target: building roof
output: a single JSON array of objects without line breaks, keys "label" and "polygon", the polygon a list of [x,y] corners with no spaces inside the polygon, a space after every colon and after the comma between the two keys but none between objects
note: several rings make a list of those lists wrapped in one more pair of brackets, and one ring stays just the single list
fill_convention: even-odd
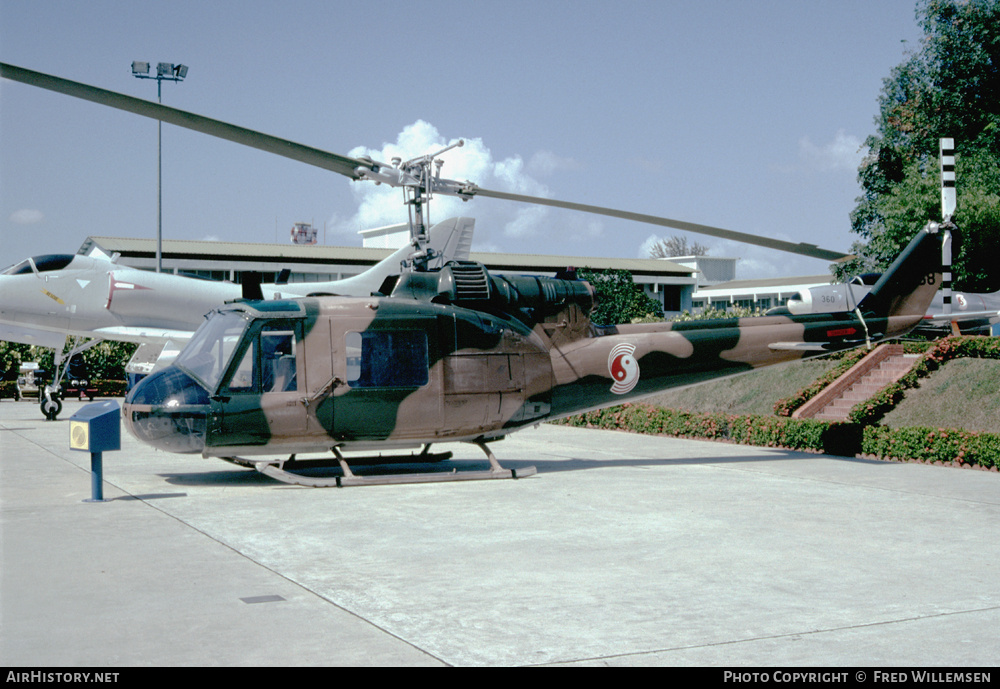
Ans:
[{"label": "building roof", "polygon": [[[278,264],[374,264],[390,255],[392,249],[317,245],[306,245],[163,239],[162,252],[165,259],[267,262]],[[542,270],[550,272],[568,268],[623,269],[635,274],[693,279],[692,268],[660,259],[637,259],[478,252],[471,252],[470,258],[496,270]],[[84,243],[78,253],[85,253],[95,245],[109,255],[116,252],[127,258],[155,258],[156,244],[155,239],[91,236]]]},{"label": "building roof", "polygon": [[[393,250],[358,247],[341,247],[268,243],[231,242],[196,240],[175,240],[163,239],[162,244],[163,257],[214,260],[225,259],[230,261],[237,260],[307,263],[375,263],[390,255]],[[153,258],[156,252],[155,239],[89,236],[78,253],[85,253],[94,244],[109,254],[117,252],[126,257]]]},{"label": "building roof", "polygon": [[832,284],[834,279],[830,274],[825,275],[760,279],[750,280],[736,280],[699,288],[695,294],[695,298],[705,298],[763,294],[771,293],[778,294],[790,293],[809,287]]},{"label": "building roof", "polygon": [[827,275],[792,277],[784,277],[748,280],[736,280],[714,285],[710,289],[725,289],[731,291],[739,289],[765,289],[793,285],[798,286],[807,285],[832,284],[834,279],[832,275]]}]

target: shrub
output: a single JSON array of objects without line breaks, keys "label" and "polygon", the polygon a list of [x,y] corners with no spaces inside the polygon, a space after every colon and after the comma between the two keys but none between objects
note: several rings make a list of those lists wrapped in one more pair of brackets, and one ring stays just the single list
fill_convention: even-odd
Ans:
[{"label": "shrub", "polygon": [[991,468],[1000,467],[1000,434],[990,433],[976,433],[962,430],[919,427],[893,429],[881,426],[869,426],[864,429],[861,450],[863,454],[889,459],[917,460],[927,462],[953,463],[975,465]]},{"label": "shrub", "polygon": [[1000,466],[1000,434],[921,428],[894,429],[850,423],[785,418],[755,415],[734,415],[699,413],[640,404],[628,403],[623,405],[585,413],[554,422],[566,425],[710,440],[726,440],[742,444],[815,452],[848,457],[862,454],[889,459],[966,463],[990,468]]}]

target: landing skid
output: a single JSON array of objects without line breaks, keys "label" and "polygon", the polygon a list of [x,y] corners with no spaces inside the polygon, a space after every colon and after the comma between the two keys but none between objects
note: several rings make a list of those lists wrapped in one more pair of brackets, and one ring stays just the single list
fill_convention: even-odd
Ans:
[{"label": "landing skid", "polygon": [[[366,485],[387,485],[495,479],[517,479],[537,474],[536,468],[532,466],[517,470],[503,468],[483,441],[475,441],[476,445],[486,453],[491,469],[480,471],[429,471],[406,473],[355,475],[338,447],[331,448],[337,460],[296,460],[294,454],[287,460],[251,460],[235,457],[223,458],[233,463],[250,468],[281,482],[310,487],[340,487]],[[429,444],[420,454],[352,458],[351,464],[365,466],[433,463],[452,458],[452,452],[429,453]],[[316,468],[339,466],[342,472],[340,476],[318,478],[295,473],[288,469]]]}]

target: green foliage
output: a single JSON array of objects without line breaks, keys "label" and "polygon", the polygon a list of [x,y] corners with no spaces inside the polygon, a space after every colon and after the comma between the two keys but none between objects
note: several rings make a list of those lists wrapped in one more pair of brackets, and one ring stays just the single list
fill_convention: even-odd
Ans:
[{"label": "green foliage", "polygon": [[125,366],[138,346],[133,343],[128,343],[108,341],[104,341],[84,352],[83,357],[87,366],[88,374],[92,379],[101,379],[111,381],[122,381],[126,379]]},{"label": "green foliage", "polygon": [[840,280],[862,272],[883,271],[914,234],[930,220],[941,221],[939,182],[938,142],[941,137],[955,138],[958,205],[954,220],[961,240],[953,253],[955,287],[968,291],[992,291],[1000,288],[1000,269],[988,258],[1000,244],[1000,33],[1000,0],[923,0],[916,11],[925,35],[920,48],[894,69],[883,85],[876,133],[865,141],[869,152],[857,173],[863,192],[852,215],[852,230],[862,238],[851,247],[858,259],[836,266],[834,272]]},{"label": "green foliage", "polygon": [[734,305],[727,310],[723,310],[712,307],[707,307],[698,313],[693,313],[685,311],[669,320],[677,321],[712,320],[732,318],[753,317],[763,316],[766,311],[759,308],[742,307]]},{"label": "green foliage", "polygon": [[[110,341],[103,341],[82,353],[89,378],[93,380],[124,381],[126,377],[124,368],[137,346],[136,344]],[[22,362],[38,362],[41,369],[54,373],[54,350],[36,346],[0,341],[0,368],[7,377],[15,376],[19,367]],[[84,342],[86,338],[69,338],[67,349]]]},{"label": "green foliage", "polygon": [[755,415],[730,415],[719,413],[699,413],[641,404],[626,403],[620,406],[589,412],[560,421],[564,425],[628,430],[633,432],[710,440],[721,440],[750,445],[773,447],[851,456],[860,450],[861,428],[852,424],[833,423],[811,420],[797,420]]},{"label": "green foliage", "polygon": [[855,423],[827,422],[806,419],[802,420],[752,415],[729,415],[718,413],[696,413],[641,404],[626,403],[620,406],[589,412],[555,422],[566,425],[729,442],[843,456],[862,454],[880,458],[976,465],[986,468],[1000,467],[1000,434],[924,428],[891,429],[879,426],[863,426]]},{"label": "green foliage", "polygon": [[32,348],[30,345],[0,341],[0,373],[5,380],[15,380],[21,363],[35,360],[31,358],[31,352]]},{"label": "green foliage", "polygon": [[595,289],[597,303],[591,315],[594,324],[613,325],[628,323],[651,316],[662,320],[663,314],[662,306],[642,291],[640,287],[634,284],[631,274],[625,270],[596,270],[585,268],[578,271],[579,278],[590,283]]},{"label": "green foliage", "polygon": [[882,426],[868,426],[864,430],[860,452],[876,457],[946,463],[976,465],[984,467],[1000,467],[1000,433],[976,433],[962,430],[919,427],[913,427],[894,429]]}]

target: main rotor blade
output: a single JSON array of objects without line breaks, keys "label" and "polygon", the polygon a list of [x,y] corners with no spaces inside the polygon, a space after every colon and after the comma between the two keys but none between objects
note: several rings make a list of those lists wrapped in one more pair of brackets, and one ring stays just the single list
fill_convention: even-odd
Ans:
[{"label": "main rotor blade", "polygon": [[543,205],[614,217],[712,236],[830,261],[842,261],[852,255],[820,248],[815,245],[803,243],[793,243],[745,233],[709,226],[661,217],[584,204],[509,193],[476,187],[472,195]]},{"label": "main rotor blade", "polygon": [[[343,156],[160,104],[0,62],[0,77],[42,88],[154,119],[252,147],[335,172],[355,180],[363,178],[357,171],[359,167],[377,171],[372,162]],[[484,189],[477,186],[454,183],[456,187],[464,187],[458,194],[464,197],[481,196],[562,208],[662,226],[832,261],[843,261],[851,255],[823,249],[811,244],[789,242],[683,221],[602,207]],[[452,189],[441,189],[442,193],[457,193]]]},{"label": "main rotor blade", "polygon": [[325,151],[153,102],[30,70],[0,62],[0,77],[42,88],[165,122],[276,154],[338,173],[354,179],[358,179],[355,169],[360,166],[370,167],[370,163]]}]

